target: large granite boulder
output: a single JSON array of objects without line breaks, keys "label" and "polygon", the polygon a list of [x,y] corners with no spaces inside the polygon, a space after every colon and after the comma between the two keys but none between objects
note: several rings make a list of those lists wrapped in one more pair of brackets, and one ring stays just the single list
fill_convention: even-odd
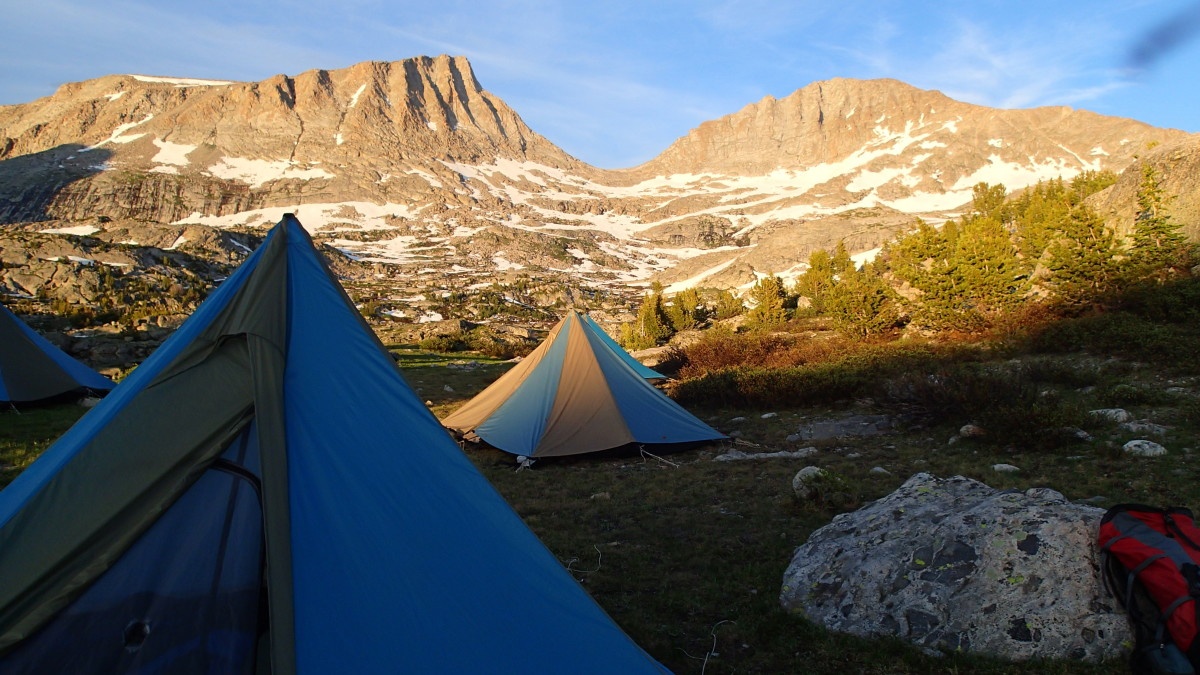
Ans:
[{"label": "large granite boulder", "polygon": [[1125,614],[1106,593],[1100,580],[1095,539],[1103,509],[1068,502],[1059,492],[1043,488],[1024,491],[998,491],[982,483],[960,476],[943,480],[921,472],[891,494],[852,513],[841,514],[799,546],[784,576],[780,601],[786,609],[832,629],[863,636],[898,636],[930,649],[982,652],[1016,661],[1032,658],[1066,658],[1096,661],[1120,656],[1132,638]]}]

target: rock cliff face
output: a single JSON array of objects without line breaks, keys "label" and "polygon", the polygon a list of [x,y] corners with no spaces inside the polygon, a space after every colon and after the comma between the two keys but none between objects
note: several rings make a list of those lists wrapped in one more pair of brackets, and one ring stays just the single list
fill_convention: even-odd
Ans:
[{"label": "rock cliff face", "polygon": [[[521,276],[564,280],[617,292],[654,277],[678,289],[689,285],[737,287],[764,273],[795,275],[815,248],[830,249],[843,239],[855,254],[876,248],[919,216],[935,220],[957,215],[980,181],[1017,189],[1051,178],[1097,169],[1123,170],[1137,155],[1195,140],[1184,133],[1065,108],[998,110],[969,105],[891,80],[831,80],[812,84],[782,99],[767,98],[727,117],[702,124],[646,165],[618,171],[601,171],[573,158],[529,128],[511,108],[482,88],[464,57],[437,56],[314,71],[248,83],[117,75],[64,85],[52,96],[22,105],[0,107],[0,226],[123,242],[115,232],[138,228],[142,242],[174,240],[188,227],[254,231],[277,222],[283,212],[295,212],[315,236],[358,261],[387,266],[379,275],[404,278],[413,290],[459,290]],[[1129,195],[1116,185],[1105,208],[1122,218]],[[1187,161],[1162,159],[1165,168],[1188,166]]]}]

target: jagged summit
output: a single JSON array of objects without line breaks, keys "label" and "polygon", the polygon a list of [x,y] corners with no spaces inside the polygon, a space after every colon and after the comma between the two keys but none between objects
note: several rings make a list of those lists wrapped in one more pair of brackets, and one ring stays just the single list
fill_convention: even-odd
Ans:
[{"label": "jagged summit", "polygon": [[1138,137],[1163,131],[1135,121],[1061,107],[1007,110],[978,106],[950,99],[939,91],[923,90],[893,79],[862,80],[839,78],[811,83],[780,100],[769,96],[721,119],[704,122],[668,147],[662,154],[637,169],[641,174],[701,173],[764,174],[777,169],[801,169],[850,160],[864,148],[885,141],[890,155],[910,150],[913,157],[957,156],[953,161],[924,173],[940,172],[943,182],[956,180],[995,154],[999,162],[1055,161],[1065,154],[1068,164],[1084,170],[1108,163],[1124,164],[1137,152]]},{"label": "jagged summit", "polygon": [[117,75],[61,86],[52,96],[27,104],[0,107],[0,129],[6,138],[0,158],[46,151],[64,143],[109,147],[124,154],[140,147],[147,152],[164,144],[201,146],[241,157],[298,163],[352,161],[371,156],[469,161],[502,157],[569,167],[579,163],[531,130],[510,107],[481,87],[466,57],[441,56],[390,62],[364,62],[339,70],[311,70],[295,76],[277,75],[260,82],[234,82],[137,75]]},{"label": "jagged summit", "polygon": [[616,290],[654,278],[676,289],[691,286],[743,287],[762,274],[798,275],[812,251],[845,242],[855,254],[875,249],[921,216],[935,221],[959,214],[979,181],[1014,189],[1091,170],[1120,171],[1151,148],[1192,138],[1184,133],[1063,107],[1005,111],[968,104],[893,80],[833,79],[810,84],[782,98],[767,97],[732,114],[699,125],[647,164],[609,172],[578,161],[528,127],[514,110],[482,87],[466,58],[442,55],[275,76],[257,83],[120,74],[62,86],[52,97],[0,109],[0,224],[174,247],[202,239],[197,230],[266,228],[291,211],[317,236],[357,260],[388,264],[426,286],[464,288],[513,276],[563,278]]}]

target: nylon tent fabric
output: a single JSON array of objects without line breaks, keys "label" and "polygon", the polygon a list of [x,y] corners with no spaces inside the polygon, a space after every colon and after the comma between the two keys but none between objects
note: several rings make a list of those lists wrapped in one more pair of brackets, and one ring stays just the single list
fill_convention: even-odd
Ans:
[{"label": "nylon tent fabric", "polygon": [[[289,213],[260,247],[167,342],[0,494],[0,635],[0,670],[94,587],[107,582],[153,536],[172,547],[188,541],[188,530],[160,532],[159,523],[185,503],[214,504],[235,512],[228,479],[209,502],[193,495],[217,471],[239,476],[261,490],[264,602],[249,602],[245,586],[231,586],[226,594],[262,611],[268,628],[257,654],[222,624],[173,651],[151,649],[165,617],[110,617],[102,633],[119,624],[142,651],[168,655],[225,640],[210,658],[224,672],[253,672],[267,648],[273,673],[318,672],[666,672],[608,617],[485,480],[405,383],[398,369],[318,255],[301,224]],[[252,462],[231,462],[232,450],[245,442],[254,449]],[[157,660],[154,669],[187,673],[179,664]],[[106,648],[128,649],[118,628]],[[242,563],[257,549],[230,545]],[[237,669],[226,667],[231,654],[245,657]],[[229,532],[253,532],[249,526],[229,527]],[[45,536],[61,525],[67,534]]]},{"label": "nylon tent fabric", "polygon": [[70,393],[107,392],[115,386],[114,382],[66,354],[22,321],[6,307],[0,304],[0,403],[31,403],[55,398]]},{"label": "nylon tent fabric", "polygon": [[664,375],[641,363],[622,347],[586,313],[579,313],[579,317],[606,346],[619,356],[645,379],[652,380],[664,380],[668,378]]},{"label": "nylon tent fabric", "polygon": [[572,455],[607,450],[631,444],[671,445],[716,440],[726,437],[702,422],[654,387],[619,354],[609,347],[600,329],[572,310],[552,331],[537,349],[479,394],[442,420],[443,425],[468,439],[478,439],[507,452],[531,458]]}]

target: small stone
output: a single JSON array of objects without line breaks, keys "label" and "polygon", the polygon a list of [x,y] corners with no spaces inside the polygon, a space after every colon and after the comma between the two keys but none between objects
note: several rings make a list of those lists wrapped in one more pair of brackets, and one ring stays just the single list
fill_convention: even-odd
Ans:
[{"label": "small stone", "polygon": [[980,426],[973,424],[966,424],[959,429],[958,436],[964,438],[977,438],[986,435],[986,431]]},{"label": "small stone", "polygon": [[789,443],[794,443],[799,442],[803,437],[799,434],[789,434],[784,440]]},{"label": "small stone", "polygon": [[891,472],[880,466],[877,466],[870,469],[869,473],[874,475],[889,476],[891,475]]},{"label": "small stone", "polygon": [[1153,457],[1167,454],[1167,450],[1161,445],[1151,441],[1138,439],[1127,442],[1123,447],[1123,451],[1129,455],[1144,457]]},{"label": "small stone", "polygon": [[739,438],[743,436],[743,432],[740,430],[736,430],[729,432],[728,436],[731,438]]},{"label": "small stone", "polygon": [[1166,433],[1167,427],[1150,422],[1147,420],[1139,420],[1122,423],[1120,428],[1131,433],[1140,434],[1147,434],[1162,435]]},{"label": "small stone", "polygon": [[1098,409],[1089,411],[1089,415],[1096,418],[1118,423],[1122,423],[1127,422],[1133,419],[1132,415],[1126,410],[1119,408],[1111,408],[1107,409]]},{"label": "small stone", "polygon": [[601,492],[591,495],[590,498],[592,500],[611,500],[611,492]]},{"label": "small stone", "polygon": [[1013,473],[1021,471],[1019,468],[1013,465],[1004,463],[1001,463],[992,465],[992,469],[997,472],[1004,473]]},{"label": "small stone", "polygon": [[774,412],[769,412],[771,413],[766,413],[761,415],[761,419],[769,419],[774,418],[778,416],[778,414]]},{"label": "small stone", "polygon": [[817,492],[813,484],[827,473],[819,467],[813,466],[806,466],[799,471],[794,477],[792,483],[793,490],[797,497],[803,500],[808,500]]},{"label": "small stone", "polygon": [[736,417],[729,420],[730,423],[740,423],[745,421],[746,419],[745,417],[739,416],[740,417]]}]

